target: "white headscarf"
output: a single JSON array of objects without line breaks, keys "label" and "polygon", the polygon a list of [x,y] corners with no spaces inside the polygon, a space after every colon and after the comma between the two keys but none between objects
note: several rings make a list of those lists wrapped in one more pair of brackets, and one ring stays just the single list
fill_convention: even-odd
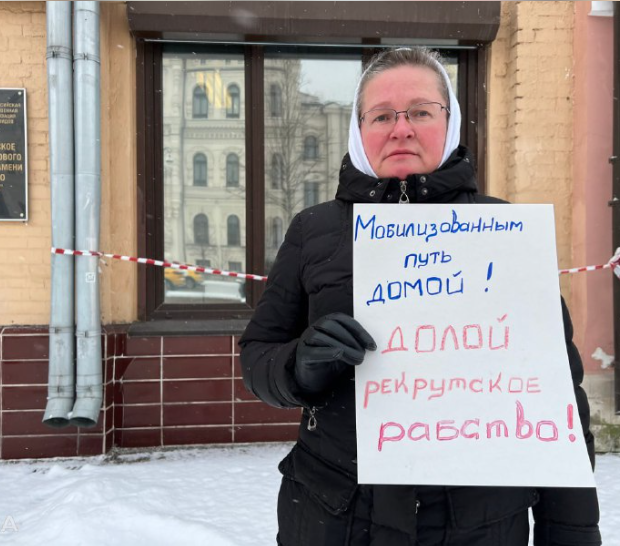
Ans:
[{"label": "white headscarf", "polygon": [[[461,112],[459,104],[453,91],[449,76],[440,62],[435,61],[438,69],[444,77],[448,90],[450,114],[442,158],[439,167],[444,163],[454,150],[458,147],[460,140]],[[362,79],[361,77],[355,92],[353,107],[350,124],[348,148],[353,165],[360,171],[375,178],[378,178],[371,166],[366,155],[362,142],[356,105],[358,99],[359,89]]]}]

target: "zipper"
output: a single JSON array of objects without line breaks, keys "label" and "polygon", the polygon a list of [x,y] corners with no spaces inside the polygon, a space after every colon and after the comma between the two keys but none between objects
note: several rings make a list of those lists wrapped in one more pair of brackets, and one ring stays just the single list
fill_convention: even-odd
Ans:
[{"label": "zipper", "polygon": [[407,181],[405,180],[401,180],[400,183],[400,188],[401,194],[399,198],[399,204],[407,204],[410,202],[407,193],[406,194],[407,188]]},{"label": "zipper", "polygon": [[307,427],[307,430],[312,431],[316,430],[317,426],[317,422],[316,417],[315,415],[317,410],[316,406],[312,406],[312,408],[307,408],[309,412],[309,419]]}]

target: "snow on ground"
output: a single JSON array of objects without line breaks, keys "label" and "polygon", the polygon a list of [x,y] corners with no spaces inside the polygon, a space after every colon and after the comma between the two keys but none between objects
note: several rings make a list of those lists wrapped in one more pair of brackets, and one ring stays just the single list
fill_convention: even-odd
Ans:
[{"label": "snow on ground", "polygon": [[[276,522],[275,510],[280,478],[276,465],[290,449],[290,444],[256,444],[247,446],[214,447],[144,452],[133,452],[90,458],[40,460],[0,462],[0,545],[125,546],[163,546],[181,544],[185,546],[265,546],[275,544]],[[603,455],[598,457],[596,475],[602,512],[601,525],[605,546],[620,546],[620,455]]]}]

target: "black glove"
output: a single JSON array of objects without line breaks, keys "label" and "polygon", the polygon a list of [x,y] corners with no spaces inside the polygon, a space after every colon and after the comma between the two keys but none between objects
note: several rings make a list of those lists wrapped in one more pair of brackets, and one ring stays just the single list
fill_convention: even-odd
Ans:
[{"label": "black glove", "polygon": [[349,366],[362,364],[366,350],[376,350],[376,344],[368,332],[354,319],[350,316],[342,313],[333,313],[323,317],[307,328],[303,333],[298,343],[296,352],[295,377],[298,384],[307,394],[317,394],[325,391]]}]

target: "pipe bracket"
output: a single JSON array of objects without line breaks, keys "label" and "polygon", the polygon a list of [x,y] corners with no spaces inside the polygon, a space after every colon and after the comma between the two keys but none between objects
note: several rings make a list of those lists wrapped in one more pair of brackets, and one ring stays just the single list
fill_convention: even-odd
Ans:
[{"label": "pipe bracket", "polygon": [[49,329],[49,333],[53,334],[72,333],[73,333],[73,328],[72,326],[66,327],[58,327],[50,326]]},{"label": "pipe bracket", "polygon": [[55,58],[63,58],[72,61],[73,59],[72,50],[69,48],[61,46],[49,46],[46,51],[46,59]]},{"label": "pipe bracket", "polygon": [[92,338],[99,337],[101,334],[101,330],[97,330],[93,331],[76,331],[75,336],[79,338]]},{"label": "pipe bracket", "polygon": [[98,63],[96,64],[101,64],[100,57],[91,53],[74,53],[73,58],[74,61],[92,61]]}]

